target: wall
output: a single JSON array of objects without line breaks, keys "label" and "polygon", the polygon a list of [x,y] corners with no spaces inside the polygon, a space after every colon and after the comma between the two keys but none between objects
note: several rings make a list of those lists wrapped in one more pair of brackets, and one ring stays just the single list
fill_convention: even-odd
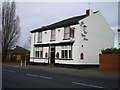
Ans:
[{"label": "wall", "polygon": [[[89,33],[87,35],[88,41],[85,41],[81,40],[80,46],[83,45],[83,47],[80,47],[81,52],[83,52],[85,56],[85,59],[82,61],[80,61],[86,64],[99,64],[99,55],[101,52],[101,50],[109,47],[113,47],[114,45],[114,35],[111,29],[110,30],[110,26],[107,23],[104,18],[101,14],[100,12],[97,13],[91,16],[89,16],[86,18],[80,21],[78,22],[80,23],[82,21],[87,25],[87,30],[85,30]],[[81,32],[82,34],[82,31]]]},{"label": "wall", "polygon": [[[99,64],[99,54],[100,54],[102,49],[115,46],[114,45],[114,35],[112,31],[104,18],[99,11],[98,13],[94,14],[92,14],[84,19],[79,21],[79,23],[82,21],[87,25],[87,29],[86,29],[88,33],[87,33],[86,37],[88,38],[88,41],[84,41],[81,35],[82,31],[83,33],[83,29],[79,24],[75,25],[70,26],[73,27],[75,27],[75,36],[73,40],[75,40],[75,41],[72,48],[73,52],[72,53],[73,60],[60,60],[56,59],[55,61],[56,63],[67,64],[93,64]],[[54,41],[50,42],[51,31],[50,30],[44,31],[41,33],[43,34],[42,39],[42,44],[52,43],[67,42],[71,40],[63,40],[64,34],[64,28],[62,27],[56,29],[56,41]],[[37,33],[32,33],[31,51],[30,55],[32,56],[30,57],[34,57],[34,55],[33,50],[34,52],[33,45],[35,44],[33,43],[37,44]],[[58,46],[56,48],[56,53],[59,52],[59,57],[61,57],[61,48],[62,47]],[[84,53],[84,58],[82,61],[80,58],[80,53]],[[38,60],[35,59],[34,61],[39,62],[45,62],[46,59]],[[45,56],[45,52],[48,51],[48,48],[44,48],[43,51],[43,56]],[[33,61],[33,59],[30,59],[30,61]],[[35,42],[34,41],[34,38],[32,37],[35,37]],[[83,48],[82,46],[83,44]]]},{"label": "wall", "polygon": [[116,54],[100,54],[99,57],[100,62],[99,60],[100,63],[99,70],[103,72],[120,72],[120,68],[119,65],[120,67],[120,63],[118,59],[119,57],[120,59],[120,55]]}]

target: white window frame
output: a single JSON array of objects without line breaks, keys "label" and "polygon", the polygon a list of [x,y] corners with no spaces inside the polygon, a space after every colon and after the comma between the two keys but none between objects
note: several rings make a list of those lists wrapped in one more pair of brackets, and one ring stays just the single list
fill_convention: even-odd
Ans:
[{"label": "white window frame", "polygon": [[43,58],[43,48],[41,47],[35,47],[35,57],[38,58]]},{"label": "white window frame", "polygon": [[[66,46],[61,46],[61,59],[72,59],[72,45],[68,45]],[[65,53],[67,50],[67,58],[65,54]],[[64,56],[63,57],[62,52],[64,52]],[[71,57],[70,54],[70,50],[71,52]]]},{"label": "white window frame", "polygon": [[42,41],[42,32],[38,32],[38,43],[41,43]]},{"label": "white window frame", "polygon": [[64,27],[64,39],[69,39],[70,37],[70,27],[68,26],[69,27]]},{"label": "white window frame", "polygon": [[51,29],[51,41],[54,41],[55,40],[56,32],[54,28],[52,31]]}]

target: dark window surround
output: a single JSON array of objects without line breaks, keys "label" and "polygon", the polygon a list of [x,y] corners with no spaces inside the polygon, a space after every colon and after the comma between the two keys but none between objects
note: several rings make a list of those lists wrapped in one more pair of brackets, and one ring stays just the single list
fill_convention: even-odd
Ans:
[{"label": "dark window surround", "polygon": [[65,38],[62,40],[70,40],[70,38]]},{"label": "dark window surround", "polygon": [[59,60],[74,60],[72,59],[67,59],[59,58]]},{"label": "dark window surround", "polygon": [[48,58],[36,57],[30,57],[30,59],[48,59]]},{"label": "dark window surround", "polygon": [[[34,57],[30,57],[30,59],[49,59],[47,58],[40,58]],[[57,60],[74,60],[72,59],[68,59],[58,58],[60,59],[56,58],[54,59]]]},{"label": "dark window surround", "polygon": [[69,45],[73,45],[74,42],[59,42],[61,43],[57,43],[47,44],[34,44],[35,47],[42,47],[55,46],[60,46]]},{"label": "dark window surround", "polygon": [[50,40],[50,42],[54,41],[56,40]]},{"label": "dark window surround", "polygon": [[42,43],[42,41],[38,41],[37,43]]}]

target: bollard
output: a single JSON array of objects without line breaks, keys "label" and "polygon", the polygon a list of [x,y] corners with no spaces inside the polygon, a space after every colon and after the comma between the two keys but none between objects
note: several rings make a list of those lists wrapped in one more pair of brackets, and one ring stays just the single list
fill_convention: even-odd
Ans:
[{"label": "bollard", "polygon": [[21,67],[22,65],[22,59],[21,61]]},{"label": "bollard", "polygon": [[25,61],[25,67],[26,65],[26,59]]}]

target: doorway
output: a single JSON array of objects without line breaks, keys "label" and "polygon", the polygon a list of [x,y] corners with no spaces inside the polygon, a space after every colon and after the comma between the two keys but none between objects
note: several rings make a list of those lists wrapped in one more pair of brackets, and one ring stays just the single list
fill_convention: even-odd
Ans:
[{"label": "doorway", "polygon": [[55,46],[52,46],[51,49],[51,55],[50,60],[51,64],[55,64]]}]

